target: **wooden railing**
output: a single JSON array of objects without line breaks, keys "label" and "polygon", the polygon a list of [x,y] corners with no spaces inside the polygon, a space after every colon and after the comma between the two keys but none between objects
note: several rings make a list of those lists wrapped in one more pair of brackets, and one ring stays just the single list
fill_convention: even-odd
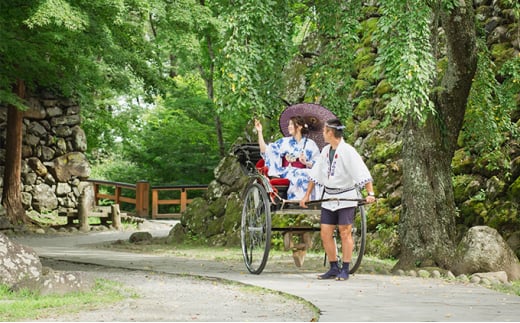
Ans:
[{"label": "wooden railing", "polygon": [[[186,206],[194,200],[188,196],[190,192],[199,192],[203,190],[206,191],[207,189],[207,185],[192,185],[190,186],[156,186],[152,187],[152,219],[161,218],[180,218],[182,213],[186,210]],[[159,205],[179,205],[180,209],[176,212],[164,213],[159,213]],[[174,196],[169,195],[167,199],[166,196],[160,197],[160,193],[171,194],[172,192]]]},{"label": "wooden railing", "polygon": [[[116,204],[125,203],[130,204],[135,206],[135,216],[155,219],[159,218],[178,219],[185,210],[188,204],[192,202],[193,198],[189,196],[189,192],[199,192],[207,190],[207,185],[193,185],[157,186],[151,187],[147,181],[140,181],[135,184],[107,181],[103,180],[89,179],[88,181],[93,183],[96,206],[103,199],[112,201]],[[159,205],[165,205],[178,206],[178,212],[160,213]],[[110,191],[113,193],[102,193],[102,191]],[[150,206],[150,194],[151,196],[151,209]],[[168,195],[166,198],[162,195]]]}]

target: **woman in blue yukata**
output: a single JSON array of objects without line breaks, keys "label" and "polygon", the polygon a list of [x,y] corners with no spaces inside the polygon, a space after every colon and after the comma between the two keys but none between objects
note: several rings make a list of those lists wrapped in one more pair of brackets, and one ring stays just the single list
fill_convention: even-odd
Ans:
[{"label": "woman in blue yukata", "polygon": [[287,193],[287,200],[301,200],[305,194],[309,181],[308,173],[319,156],[320,151],[315,141],[309,138],[308,139],[309,127],[313,126],[305,123],[305,119],[300,116],[294,116],[289,119],[288,130],[290,136],[284,137],[272,143],[266,144],[262,131],[262,125],[259,120],[255,120],[255,125],[258,135],[258,141],[262,158],[265,160],[265,164],[268,168],[268,177],[286,178],[289,179],[290,183]]}]

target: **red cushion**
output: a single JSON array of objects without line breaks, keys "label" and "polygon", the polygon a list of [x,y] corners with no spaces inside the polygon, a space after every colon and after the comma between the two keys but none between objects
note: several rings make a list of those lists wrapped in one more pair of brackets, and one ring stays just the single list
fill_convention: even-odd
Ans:
[{"label": "red cushion", "polygon": [[[273,186],[289,186],[290,182],[289,179],[283,178],[274,178],[270,179],[270,184]],[[268,173],[268,168],[269,167],[265,166],[265,162],[264,159],[260,159],[255,165],[259,172],[267,177]]]},{"label": "red cushion", "polygon": [[289,186],[290,182],[289,179],[285,178],[271,178],[270,181],[271,185],[276,186]]}]

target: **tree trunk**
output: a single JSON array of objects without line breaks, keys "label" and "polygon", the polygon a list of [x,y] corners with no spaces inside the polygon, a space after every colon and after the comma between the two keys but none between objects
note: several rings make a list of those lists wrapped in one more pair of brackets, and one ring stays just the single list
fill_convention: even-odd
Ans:
[{"label": "tree trunk", "polygon": [[[204,73],[204,70],[201,66],[201,75],[205,81],[208,98],[211,102],[214,102],[214,63],[215,57],[213,49],[213,44],[212,39],[210,34],[205,35],[207,51],[209,59],[208,73]],[[222,124],[219,116],[216,110],[214,118],[217,139],[219,150],[219,154],[221,158],[224,158],[226,154],[225,147],[222,130]],[[205,1],[201,0],[200,3],[203,7],[205,5]]]},{"label": "tree trunk", "polygon": [[[7,123],[6,146],[6,155],[4,175],[4,187],[2,197],[2,203],[5,208],[9,222],[14,225],[29,222],[29,218],[26,216],[24,208],[22,204],[21,189],[21,172],[22,150],[22,134],[23,112],[14,106],[8,105]],[[22,100],[25,96],[25,83],[19,79],[13,89],[13,90]]]},{"label": "tree trunk", "polygon": [[437,115],[429,117],[425,125],[419,125],[415,120],[407,119],[403,132],[403,189],[402,210],[399,227],[399,233],[402,247],[397,268],[409,268],[417,266],[439,266],[448,269],[457,242],[455,224],[456,210],[453,193],[451,162],[457,146],[457,138],[462,127],[467,101],[477,64],[476,39],[472,1],[461,2],[452,12],[441,13],[441,23],[446,35],[448,65],[441,83],[442,91],[433,97],[436,108]]}]

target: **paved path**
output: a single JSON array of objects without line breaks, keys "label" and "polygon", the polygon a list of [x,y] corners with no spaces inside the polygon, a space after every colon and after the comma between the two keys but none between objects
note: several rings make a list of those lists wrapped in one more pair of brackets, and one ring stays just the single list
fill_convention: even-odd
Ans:
[{"label": "paved path", "polygon": [[[89,244],[128,238],[132,232],[107,231],[87,234],[43,236],[34,235],[11,238],[19,243],[32,247],[39,256],[53,259],[132,269],[147,270],[177,274],[187,274],[221,278],[280,291],[301,297],[312,303],[321,310],[320,321],[490,321],[520,321],[520,297],[499,293],[475,284],[466,284],[438,279],[427,279],[397,276],[357,274],[345,282],[316,280],[316,274],[277,272],[275,268],[266,268],[261,275],[250,275],[244,267],[238,268],[220,262],[182,259],[171,256],[157,255],[149,255],[89,248]],[[154,237],[167,235],[170,229],[150,231]]]}]

